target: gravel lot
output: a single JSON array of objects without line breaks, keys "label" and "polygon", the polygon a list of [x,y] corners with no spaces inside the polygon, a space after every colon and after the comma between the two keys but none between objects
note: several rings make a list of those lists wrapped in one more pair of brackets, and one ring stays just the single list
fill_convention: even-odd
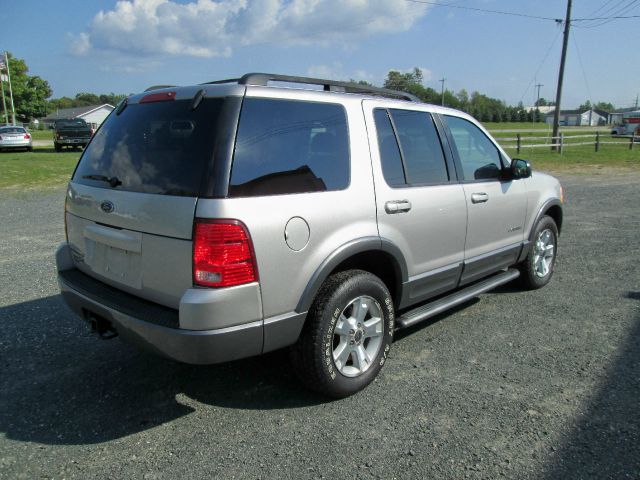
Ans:
[{"label": "gravel lot", "polygon": [[264,357],[209,367],[182,366],[138,351],[117,340],[100,342],[63,306],[57,292],[53,260],[54,247],[63,239],[62,190],[47,194],[0,191],[0,478],[159,478],[291,478],[545,478],[640,478],[640,241],[640,173],[562,177],[568,200],[556,274],[548,288],[524,293],[507,286],[399,336],[378,381],[353,398],[329,402],[304,391],[293,379],[285,354],[277,352]]}]

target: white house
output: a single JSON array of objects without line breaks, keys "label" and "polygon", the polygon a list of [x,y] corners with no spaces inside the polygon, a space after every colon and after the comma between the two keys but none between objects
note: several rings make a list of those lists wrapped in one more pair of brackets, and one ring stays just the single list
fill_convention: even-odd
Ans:
[{"label": "white house", "polygon": [[57,119],[65,119],[80,118],[85,120],[92,128],[96,129],[104,120],[115,107],[109,104],[105,104],[101,105],[96,105],[63,109],[60,109],[39,120],[49,129]]}]

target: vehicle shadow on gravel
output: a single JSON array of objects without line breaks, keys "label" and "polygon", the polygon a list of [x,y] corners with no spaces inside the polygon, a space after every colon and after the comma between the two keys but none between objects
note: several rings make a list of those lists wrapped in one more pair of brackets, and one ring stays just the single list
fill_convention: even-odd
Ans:
[{"label": "vehicle shadow on gravel", "polygon": [[118,340],[102,341],[88,333],[87,327],[66,308],[59,296],[54,296],[0,308],[0,431],[10,439],[48,444],[94,444],[120,438],[162,425],[190,414],[197,408],[194,401],[216,407],[239,409],[288,409],[323,403],[327,400],[303,389],[292,375],[286,351],[276,352],[259,357],[214,366],[193,366],[181,364],[139,351]]},{"label": "vehicle shadow on gravel", "polygon": [[[636,478],[640,469],[640,409],[638,408],[640,395],[640,307],[638,303],[635,324],[619,350],[617,359],[608,372],[607,379],[566,437],[554,455],[555,460],[549,465],[545,474],[540,476],[549,480],[561,478],[570,479],[599,478]],[[640,300],[640,292],[632,291],[624,295],[629,299]]]}]

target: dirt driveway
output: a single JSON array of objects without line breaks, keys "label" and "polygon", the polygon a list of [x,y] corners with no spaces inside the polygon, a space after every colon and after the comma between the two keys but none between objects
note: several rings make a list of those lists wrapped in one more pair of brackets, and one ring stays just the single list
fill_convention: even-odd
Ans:
[{"label": "dirt driveway", "polygon": [[440,478],[640,478],[640,200],[640,174],[563,176],[567,205],[556,276],[546,289],[526,293],[507,286],[401,335],[394,344],[390,358],[377,381],[359,395],[330,403],[303,390],[294,380],[284,352],[218,366],[198,367],[176,364],[136,350],[118,341],[97,341],[62,304],[57,292],[53,260],[55,245],[64,239],[62,216],[64,191],[47,194],[0,191],[0,410],[0,478],[142,478],[146,479],[233,478],[245,479]]}]

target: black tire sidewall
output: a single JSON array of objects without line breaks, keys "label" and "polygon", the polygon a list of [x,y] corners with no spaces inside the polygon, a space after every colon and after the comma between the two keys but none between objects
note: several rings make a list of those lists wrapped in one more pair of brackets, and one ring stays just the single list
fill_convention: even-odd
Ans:
[{"label": "black tire sidewall", "polygon": [[[526,283],[531,288],[540,288],[549,283],[553,275],[556,263],[558,251],[558,230],[555,222],[550,216],[544,216],[539,221],[536,226],[532,240],[531,250],[526,261]],[[553,235],[554,245],[554,256],[547,275],[544,277],[537,276],[535,272],[534,255],[535,244],[540,233],[546,229],[550,229]]]},{"label": "black tire sidewall", "polygon": [[[324,303],[322,310],[318,312],[320,321],[318,326],[321,330],[321,352],[317,352],[321,357],[321,367],[330,395],[340,397],[352,394],[362,389],[374,380],[387,360],[391,347],[395,322],[395,316],[392,297],[382,281],[372,274],[362,271],[351,271],[351,275],[345,280],[338,284],[332,292],[328,292],[328,297]],[[335,327],[339,316],[349,303],[359,296],[370,296],[378,303],[383,316],[383,322],[384,334],[381,346],[371,365],[365,373],[357,377],[347,377],[340,373],[336,367],[333,358],[333,339]]]}]

